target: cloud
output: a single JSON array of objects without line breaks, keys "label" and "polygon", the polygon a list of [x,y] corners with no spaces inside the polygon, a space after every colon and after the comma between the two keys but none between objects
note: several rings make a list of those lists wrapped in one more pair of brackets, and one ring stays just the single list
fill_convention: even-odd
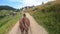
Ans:
[{"label": "cloud", "polygon": [[42,4],[40,3],[47,1],[51,1],[49,0],[9,0],[7,1],[15,2],[19,2],[23,4],[25,5],[23,6],[27,6],[36,5]]},{"label": "cloud", "polygon": [[26,6],[36,5],[34,6],[42,4],[42,2],[47,3],[45,2],[51,1],[53,0],[24,0],[25,7]]},{"label": "cloud", "polygon": [[43,1],[45,3],[52,0],[9,0],[7,1],[14,2],[18,2],[22,4],[23,5],[18,4],[21,5],[17,7],[20,7],[29,6],[36,5],[34,6],[42,4]]},{"label": "cloud", "polygon": [[36,5],[40,4],[40,1],[36,0],[24,0],[24,4],[29,6],[34,5]]},{"label": "cloud", "polygon": [[6,1],[15,2],[23,2],[23,0],[8,0]]}]

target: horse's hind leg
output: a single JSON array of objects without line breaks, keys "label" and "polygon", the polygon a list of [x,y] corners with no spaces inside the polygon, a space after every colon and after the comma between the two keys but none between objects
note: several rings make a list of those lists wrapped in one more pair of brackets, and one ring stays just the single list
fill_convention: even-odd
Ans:
[{"label": "horse's hind leg", "polygon": [[21,34],[24,34],[24,32],[21,32]]},{"label": "horse's hind leg", "polygon": [[22,29],[21,32],[21,34],[24,34],[24,29]]},{"label": "horse's hind leg", "polygon": [[28,34],[28,30],[25,30],[25,34]]},{"label": "horse's hind leg", "polygon": [[24,34],[24,31],[21,31],[21,34]]}]

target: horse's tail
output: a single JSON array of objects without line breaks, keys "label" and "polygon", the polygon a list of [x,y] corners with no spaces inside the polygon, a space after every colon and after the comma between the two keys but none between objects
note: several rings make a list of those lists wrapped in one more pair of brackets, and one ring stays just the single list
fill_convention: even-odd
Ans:
[{"label": "horse's tail", "polygon": [[23,17],[23,22],[22,22],[25,27],[25,19]]}]

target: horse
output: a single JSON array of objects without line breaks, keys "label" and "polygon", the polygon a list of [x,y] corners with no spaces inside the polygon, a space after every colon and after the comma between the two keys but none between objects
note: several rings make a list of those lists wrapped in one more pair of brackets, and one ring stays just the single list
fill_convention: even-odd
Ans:
[{"label": "horse", "polygon": [[19,25],[21,32],[21,34],[24,34],[25,31],[25,34],[28,34],[28,31],[30,26],[30,22],[28,18],[27,19],[26,14],[23,14],[23,18],[19,21]]}]

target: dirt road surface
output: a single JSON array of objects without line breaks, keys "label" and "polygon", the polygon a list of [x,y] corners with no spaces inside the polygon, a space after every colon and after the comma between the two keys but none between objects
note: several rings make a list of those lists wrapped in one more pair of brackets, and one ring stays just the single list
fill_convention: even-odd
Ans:
[{"label": "dirt road surface", "polygon": [[[29,30],[29,34],[48,34],[48,33],[42,26],[38,24],[32,16],[28,13],[26,13],[27,18],[30,20],[30,26],[31,26]],[[15,26],[11,29],[11,32],[10,30],[8,34],[21,34],[19,27],[19,21],[18,21]]]}]

